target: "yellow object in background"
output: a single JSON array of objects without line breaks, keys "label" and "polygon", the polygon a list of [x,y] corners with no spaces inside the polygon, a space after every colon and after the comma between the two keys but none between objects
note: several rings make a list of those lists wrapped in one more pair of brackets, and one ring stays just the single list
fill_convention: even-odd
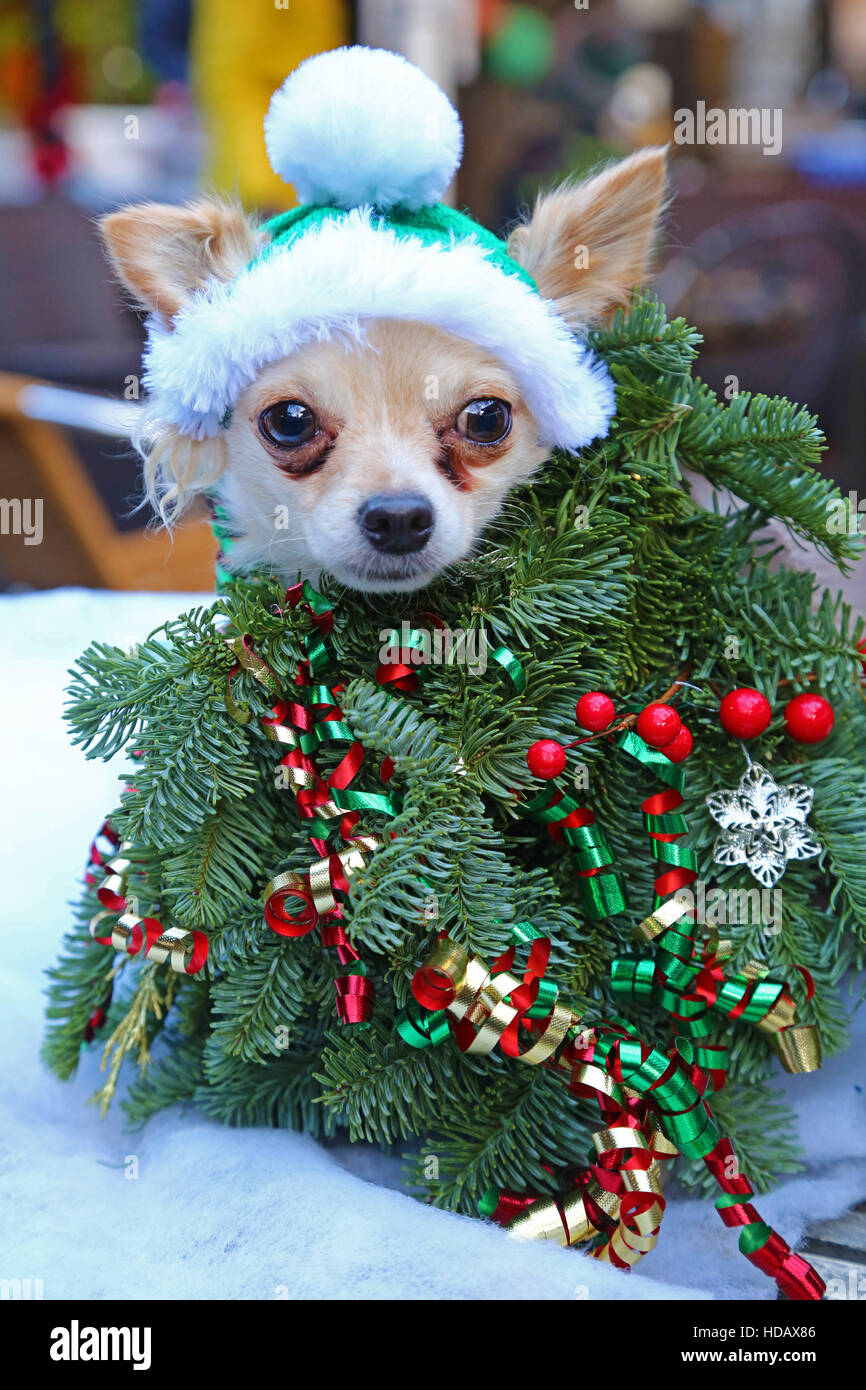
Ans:
[{"label": "yellow object in background", "polygon": [[208,140],[209,152],[203,175],[207,189],[238,197],[251,210],[280,211],[294,204],[293,190],[273,173],[267,158],[262,125],[271,96],[292,69],[312,54],[344,45],[351,40],[350,14],[345,0],[195,0],[191,41],[191,82]]}]

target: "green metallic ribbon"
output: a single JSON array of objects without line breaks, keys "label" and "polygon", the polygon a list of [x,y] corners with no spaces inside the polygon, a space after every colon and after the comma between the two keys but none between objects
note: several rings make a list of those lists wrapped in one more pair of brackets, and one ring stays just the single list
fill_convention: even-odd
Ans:
[{"label": "green metallic ribbon", "polygon": [[498,663],[508,675],[517,694],[522,694],[526,685],[526,675],[521,662],[507,646],[499,645],[489,653],[490,658]]},{"label": "green metallic ribbon", "polygon": [[[599,920],[626,910],[628,906],[623,879],[619,871],[611,867],[615,861],[603,829],[594,821],[587,825],[576,827],[565,827],[561,831],[563,841],[572,849],[577,871],[585,876],[579,878],[578,886],[583,913],[592,920]],[[546,789],[525,805],[525,813],[533,819],[548,824],[556,824],[568,818],[572,812],[586,810],[567,794],[554,804],[550,804],[550,790]],[[588,874],[588,870],[606,870],[602,872]]]},{"label": "green metallic ribbon", "polygon": [[618,740],[618,747],[667,785],[668,791],[648,798],[642,803],[644,826],[651,839],[652,854],[661,870],[656,876],[654,910],[672,893],[696,879],[698,874],[698,861],[695,851],[657,836],[684,835],[689,827],[685,817],[679,810],[685,781],[685,769],[667,758],[664,753],[651,747],[632,730],[625,730]]},{"label": "green metallic ribbon", "polygon": [[437,1046],[446,1040],[450,1034],[450,1026],[446,1010],[431,1012],[424,1009],[413,999],[398,1015],[395,1024],[396,1032],[408,1045],[418,1050],[431,1046]]},{"label": "green metallic ribbon", "polygon": [[[331,657],[324,636],[314,624],[313,630],[304,639],[305,658],[312,676],[318,674],[331,664]],[[307,607],[314,618],[323,618],[332,612],[332,606],[327,598],[315,591],[309,581],[304,580],[301,587],[301,600]]]},{"label": "green metallic ribbon", "polygon": [[[820,1067],[820,1042],[816,1030],[808,1025],[795,1025],[795,1009],[783,984],[761,978],[762,966],[754,965],[726,979],[719,964],[730,950],[711,935],[706,959],[699,956],[696,936],[677,929],[673,923],[688,911],[685,905],[671,899],[635,930],[639,939],[652,941],[656,948],[656,959],[616,958],[611,965],[611,985],[616,996],[653,1002],[674,1017],[681,1044],[687,1045],[694,1065],[712,1076],[714,1090],[723,1086],[729,1058],[728,1048],[707,1039],[717,1030],[719,1014],[730,1022],[741,1021],[760,1028],[775,1040],[784,1066],[791,1071],[806,1071]],[[707,982],[697,994],[695,988],[702,978]],[[796,1052],[788,1043],[798,1043]]]}]

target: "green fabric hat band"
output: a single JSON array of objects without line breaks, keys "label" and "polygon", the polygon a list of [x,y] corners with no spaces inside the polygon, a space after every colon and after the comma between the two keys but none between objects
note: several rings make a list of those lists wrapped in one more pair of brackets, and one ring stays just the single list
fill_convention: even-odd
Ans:
[{"label": "green fabric hat band", "polygon": [[[451,245],[461,240],[472,239],[484,249],[487,260],[505,274],[516,276],[535,292],[538,288],[532,276],[508,254],[507,243],[463,212],[437,203],[423,208],[392,207],[382,211],[374,210],[377,219],[397,233],[410,235],[425,245]],[[262,227],[268,241],[256,261],[285,248],[300,237],[319,228],[328,221],[343,221],[347,216],[346,210],[330,205],[303,205],[273,217]]]}]

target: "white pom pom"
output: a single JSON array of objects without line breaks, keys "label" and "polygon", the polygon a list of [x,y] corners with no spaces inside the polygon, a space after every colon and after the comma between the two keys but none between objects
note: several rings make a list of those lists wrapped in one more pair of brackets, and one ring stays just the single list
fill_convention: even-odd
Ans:
[{"label": "white pom pom", "polygon": [[357,46],[324,52],[303,62],[274,95],[264,122],[269,159],[276,173],[294,186],[301,202],[350,208],[368,203],[384,209],[399,204],[415,209],[440,200],[460,162],[463,127],[448,97],[431,79],[397,53]]}]

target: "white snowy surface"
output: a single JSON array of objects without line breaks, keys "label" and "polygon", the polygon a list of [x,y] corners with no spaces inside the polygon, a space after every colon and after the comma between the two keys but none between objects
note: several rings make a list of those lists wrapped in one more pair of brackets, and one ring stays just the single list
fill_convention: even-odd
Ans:
[{"label": "white snowy surface", "polygon": [[[0,684],[0,855],[0,1278],[42,1279],[45,1298],[446,1298],[597,1299],[774,1298],[776,1287],[737,1253],[736,1233],[724,1229],[711,1203],[672,1196],[657,1249],[631,1275],[621,1275],[570,1250],[518,1243],[491,1226],[424,1207],[398,1190],[397,1162],[361,1146],[322,1147],[305,1136],[267,1130],[230,1130],[175,1109],[132,1134],[116,1110],[103,1122],[86,1100],[98,1084],[99,1049],[87,1053],[75,1082],[60,1084],[39,1065],[45,969],[53,962],[92,833],[115,800],[117,768],[87,761],[69,746],[60,714],[65,672],[93,638],[127,645],[195,601],[192,597],[63,591],[0,599],[3,678]],[[809,1171],[758,1202],[761,1213],[790,1241],[798,1240],[809,1218],[833,1218],[866,1195],[866,1111],[863,1094],[864,1018],[849,1052],[814,1076],[779,1079],[796,1105]],[[138,1157],[138,1179],[123,1176],[128,1155]]]}]

